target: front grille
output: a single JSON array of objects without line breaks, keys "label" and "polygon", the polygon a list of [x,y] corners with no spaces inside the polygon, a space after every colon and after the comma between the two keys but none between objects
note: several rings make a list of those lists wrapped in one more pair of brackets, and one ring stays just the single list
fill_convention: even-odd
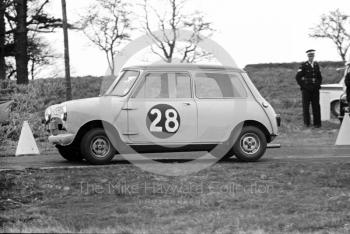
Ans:
[{"label": "front grille", "polygon": [[63,131],[67,130],[64,128],[62,120],[58,118],[52,118],[45,124],[46,128],[47,132],[48,132],[53,135],[57,135],[58,134],[62,131]]}]

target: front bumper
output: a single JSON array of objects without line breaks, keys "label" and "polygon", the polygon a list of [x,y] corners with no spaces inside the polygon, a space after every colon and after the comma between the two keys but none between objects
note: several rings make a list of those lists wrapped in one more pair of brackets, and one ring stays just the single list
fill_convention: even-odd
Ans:
[{"label": "front bumper", "polygon": [[59,118],[50,118],[49,121],[45,121],[45,127],[47,131],[50,135],[48,139],[49,142],[55,145],[60,145],[65,146],[69,145],[74,141],[75,135],[76,134],[68,133],[64,126],[64,122]]},{"label": "front bumper", "polygon": [[67,133],[68,134],[64,134],[54,135],[49,136],[48,141],[53,144],[56,145],[60,145],[64,146],[69,145],[73,142],[75,136],[76,135]]}]

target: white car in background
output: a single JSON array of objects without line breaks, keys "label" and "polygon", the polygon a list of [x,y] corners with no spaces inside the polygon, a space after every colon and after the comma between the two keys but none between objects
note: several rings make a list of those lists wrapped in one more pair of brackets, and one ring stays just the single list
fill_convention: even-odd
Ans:
[{"label": "white car in background", "polygon": [[269,143],[273,141],[278,134],[278,127],[280,123],[280,118],[271,106],[260,94],[249,78],[246,72],[240,69],[232,67],[201,65],[170,65],[137,66],[125,68],[103,96],[92,98],[70,101],[47,108],[45,112],[46,125],[50,133],[49,141],[55,145],[62,156],[66,159],[72,161],[86,160],[93,164],[104,164],[110,162],[116,153],[153,152],[206,151],[214,152],[218,145],[226,149],[224,155],[218,155],[225,158],[234,156],[243,161],[256,161],[262,157]]},{"label": "white car in background", "polygon": [[341,113],[341,109],[340,98],[346,90],[344,81],[345,79],[345,75],[347,71],[346,67],[337,69],[338,71],[340,70],[344,70],[344,74],[342,78],[339,83],[333,84],[327,84],[321,85],[320,96],[321,114],[321,118],[324,122],[326,120],[330,120],[332,116],[336,118],[338,118]]}]

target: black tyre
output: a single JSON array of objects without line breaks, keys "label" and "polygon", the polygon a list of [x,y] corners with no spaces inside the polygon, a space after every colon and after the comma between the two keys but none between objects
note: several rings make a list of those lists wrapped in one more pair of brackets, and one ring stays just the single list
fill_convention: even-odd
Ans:
[{"label": "black tyre", "polygon": [[258,128],[253,126],[244,126],[239,137],[234,145],[233,150],[236,157],[240,160],[246,162],[253,162],[258,160],[262,157],[266,150],[267,146],[267,142],[265,134]]},{"label": "black tyre", "polygon": [[56,147],[61,156],[67,160],[73,162],[79,162],[83,160],[83,158],[80,152],[79,148],[75,148],[70,146],[63,146],[57,145]]},{"label": "black tyre", "polygon": [[220,159],[220,161],[223,161],[228,159],[232,157],[233,157],[234,153],[232,147],[231,149],[225,148],[221,148],[219,149],[215,149],[211,151],[209,151],[210,154],[215,157]]},{"label": "black tyre", "polygon": [[116,151],[113,146],[106,134],[104,130],[101,128],[96,128],[88,131],[83,137],[81,143],[80,149],[83,156],[89,163],[97,165],[106,164],[110,162],[112,160],[116,153]]},{"label": "black tyre", "polygon": [[229,150],[221,159],[222,160],[227,160],[231,158],[235,155],[235,153],[233,149],[233,148]]}]

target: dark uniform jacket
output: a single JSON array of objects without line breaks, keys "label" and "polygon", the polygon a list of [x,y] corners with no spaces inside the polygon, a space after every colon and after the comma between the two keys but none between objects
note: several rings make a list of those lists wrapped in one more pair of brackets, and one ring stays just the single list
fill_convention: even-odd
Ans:
[{"label": "dark uniform jacket", "polygon": [[313,67],[308,61],[301,64],[297,73],[296,78],[297,82],[301,89],[302,90],[306,90],[310,91],[319,90],[321,86],[322,82],[322,76],[320,71],[319,64],[315,61]]}]

